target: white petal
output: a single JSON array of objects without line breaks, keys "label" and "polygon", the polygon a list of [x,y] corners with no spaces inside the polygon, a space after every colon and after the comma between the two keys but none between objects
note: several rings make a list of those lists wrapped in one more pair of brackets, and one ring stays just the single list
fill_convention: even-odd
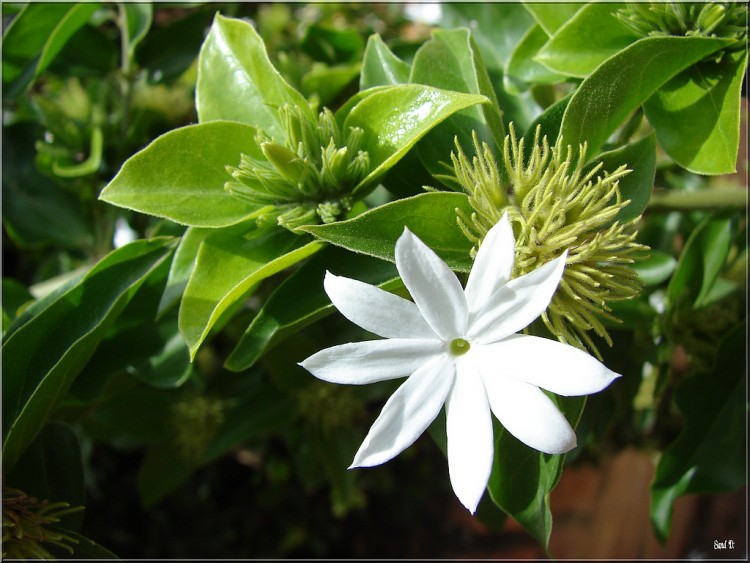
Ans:
[{"label": "white petal", "polygon": [[366,330],[385,338],[437,338],[414,303],[376,287],[356,280],[338,276],[327,272],[324,281],[324,287],[333,304],[348,319]]},{"label": "white petal", "polygon": [[527,326],[544,312],[551,300],[558,286],[564,270],[567,253],[567,249],[561,256],[522,276],[511,280],[492,295],[483,305],[471,326],[468,333],[470,339],[483,343],[493,342],[515,333]]},{"label": "white petal", "polygon": [[466,300],[459,280],[446,264],[428,247],[406,228],[397,241],[395,250],[396,264],[401,277],[424,318],[436,333],[445,340],[450,340],[464,334],[467,325],[468,313]]},{"label": "white petal", "polygon": [[413,373],[388,400],[358,451],[350,468],[357,467],[368,467],[381,464],[391,459],[408,447],[422,434],[437,416],[444,403],[455,378],[455,365],[446,354],[433,359]]},{"label": "white petal", "polygon": [[544,453],[557,454],[566,452],[576,446],[576,436],[570,425],[551,400],[537,387],[504,375],[491,373],[493,367],[482,363],[481,371],[492,411],[505,428],[509,432],[519,440],[529,446]]},{"label": "white petal", "polygon": [[514,237],[510,222],[506,212],[498,223],[490,229],[482,242],[473,264],[465,290],[466,299],[471,313],[477,312],[485,301],[498,289],[507,283],[510,277],[514,261]]},{"label": "white petal", "polygon": [[457,360],[457,369],[456,380],[446,402],[447,422],[447,446],[450,480],[455,493],[463,505],[473,514],[487,486],[492,466],[494,450],[492,423],[486,392],[479,373],[468,355]]},{"label": "white petal", "polygon": [[445,346],[440,340],[390,339],[345,344],[323,349],[299,364],[321,380],[335,383],[362,384],[408,376],[435,356],[444,352]]},{"label": "white petal", "polygon": [[621,375],[610,370],[603,364],[587,353],[572,346],[545,338],[523,335],[513,335],[499,342],[483,346],[476,352],[485,356],[484,365],[500,366],[501,375],[512,377],[563,396],[579,396],[599,392]]}]

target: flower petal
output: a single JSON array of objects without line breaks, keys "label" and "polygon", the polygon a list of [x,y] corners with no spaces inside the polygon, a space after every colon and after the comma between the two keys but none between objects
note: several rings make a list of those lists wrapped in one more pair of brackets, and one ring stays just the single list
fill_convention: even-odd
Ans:
[{"label": "flower petal", "polygon": [[479,373],[468,355],[458,359],[456,380],[446,402],[447,422],[447,448],[450,480],[455,493],[463,505],[473,514],[487,486],[491,471],[494,452],[492,421],[486,392]]},{"label": "flower petal", "polygon": [[563,396],[579,396],[599,392],[621,375],[610,370],[603,364],[587,353],[572,346],[549,339],[517,334],[492,344],[481,346],[477,352],[486,357],[483,365],[502,366],[502,375],[512,377]]},{"label": "flower petal", "polygon": [[446,354],[434,358],[414,372],[389,399],[356,454],[351,467],[368,467],[381,464],[391,459],[408,447],[421,435],[437,416],[445,401],[455,378],[455,365]]},{"label": "flower petal", "polygon": [[470,313],[474,313],[480,310],[483,304],[494,292],[507,283],[510,277],[514,261],[514,235],[506,212],[498,223],[490,229],[482,242],[475,259],[465,289],[465,293]]},{"label": "flower petal", "polygon": [[345,344],[323,349],[299,364],[319,379],[333,383],[362,384],[408,376],[432,359],[436,355],[443,353],[445,349],[444,344],[438,339],[389,339]]},{"label": "flower petal", "polygon": [[348,319],[366,330],[385,338],[438,338],[424,319],[416,305],[410,301],[371,285],[327,272],[324,281],[325,290],[334,305]]},{"label": "flower petal", "polygon": [[576,446],[576,436],[569,423],[551,400],[539,388],[511,377],[492,373],[493,366],[482,362],[481,371],[492,411],[505,428],[520,441],[537,450],[550,454],[565,453]]},{"label": "flower petal", "polygon": [[468,319],[468,311],[463,289],[457,277],[439,257],[417,237],[406,228],[396,243],[395,253],[397,268],[406,286],[424,318],[436,333],[445,340],[450,340],[464,334]]},{"label": "flower petal", "polygon": [[481,343],[495,342],[524,328],[542,314],[549,304],[558,286],[564,270],[567,253],[567,249],[561,256],[522,276],[511,280],[492,295],[483,305],[468,332],[469,338]]}]

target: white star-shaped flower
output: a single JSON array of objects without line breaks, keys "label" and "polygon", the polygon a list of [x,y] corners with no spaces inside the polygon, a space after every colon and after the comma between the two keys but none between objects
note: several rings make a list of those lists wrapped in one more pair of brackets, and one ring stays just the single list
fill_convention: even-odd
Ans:
[{"label": "white star-shaped flower", "polygon": [[348,320],[385,339],[344,344],[321,350],[300,364],[321,380],[343,384],[364,384],[403,377],[409,377],[388,400],[354,458],[351,468],[379,465],[395,457],[418,438],[446,405],[447,423],[447,451],[450,481],[459,500],[474,514],[488,482],[494,454],[491,411],[511,434],[532,448],[551,454],[563,454],[577,445],[574,430],[542,389],[564,396],[584,395],[600,391],[619,376],[582,350],[549,339],[518,334],[547,308],[562,276],[568,252],[519,278],[510,279],[514,257],[514,237],[507,215],[489,231],[478,252],[464,291],[454,272],[430,249],[406,228],[396,243],[395,253],[397,269],[414,302],[361,282],[327,273],[323,285],[332,302]]}]

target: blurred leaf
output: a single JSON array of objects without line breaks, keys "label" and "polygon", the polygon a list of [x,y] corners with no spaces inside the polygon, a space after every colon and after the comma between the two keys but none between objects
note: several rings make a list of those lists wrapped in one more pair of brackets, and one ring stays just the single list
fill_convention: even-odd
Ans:
[{"label": "blurred leaf", "polygon": [[315,64],[302,78],[300,87],[302,92],[307,96],[318,95],[321,105],[325,106],[331,103],[349,84],[353,83],[360,73],[360,65],[356,63],[346,65],[330,66],[319,64]]},{"label": "blurred leaf", "polygon": [[276,108],[287,104],[293,107],[299,107],[311,121],[316,118],[305,98],[285,81],[269,60],[263,41],[252,26],[245,21],[222,17],[218,13],[200,52],[196,96],[196,103],[200,123],[218,120],[228,120],[242,122],[262,129],[277,141],[282,142],[287,138]]},{"label": "blurred leaf", "polygon": [[686,242],[682,250],[674,273],[667,289],[666,295],[669,307],[673,308],[682,303],[690,303],[696,308],[701,306],[701,302],[710,290],[717,278],[723,267],[731,245],[733,233],[732,217],[716,217],[708,216],[695,228]]},{"label": "blurred leaf", "polygon": [[648,258],[642,261],[632,264],[631,268],[637,272],[641,280],[646,287],[658,285],[669,279],[676,267],[677,261],[672,255],[657,249],[650,249]]},{"label": "blurred leaf", "polygon": [[396,201],[377,207],[351,219],[326,225],[305,226],[299,229],[311,233],[318,238],[349,250],[393,262],[395,244],[406,226],[455,270],[469,272],[472,262],[470,255],[471,244],[459,228],[456,218],[456,209],[460,208],[467,213],[471,211],[466,194],[445,192],[431,192]]},{"label": "blurred leaf", "polygon": [[363,150],[368,150],[372,171],[352,190],[355,194],[373,184],[376,179],[386,172],[418,142],[425,134],[454,113],[476,104],[487,103],[488,99],[480,95],[467,94],[438,89],[418,84],[405,84],[370,89],[362,92],[353,105],[344,106],[336,114],[337,120],[343,119],[343,130],[347,130],[351,127],[360,127],[364,130]]},{"label": "blurred leaf", "polygon": [[195,469],[195,465],[185,459],[174,441],[169,441],[151,446],[145,456],[138,471],[137,480],[137,489],[143,508],[150,508],[160,500],[176,490],[187,481]]},{"label": "blurred leaf", "polygon": [[468,30],[433,30],[430,40],[423,44],[417,52],[411,70],[410,81],[454,91],[485,96],[490,103],[470,107],[460,110],[432,129],[418,146],[419,156],[426,168],[436,175],[446,174],[440,162],[450,163],[450,154],[455,148],[454,140],[456,136],[463,147],[472,147],[472,132],[476,131],[480,141],[486,142],[492,147],[496,147],[503,140],[504,132],[497,100],[491,83],[480,54]]},{"label": "blurred leaf", "polygon": [[[57,502],[66,502],[72,507],[83,506],[85,501],[84,486],[84,473],[81,449],[76,434],[69,426],[56,422],[49,422],[42,429],[17,462],[4,478],[4,484],[22,491],[40,500],[47,500],[52,503]],[[60,526],[72,530],[79,531],[83,522],[83,512],[77,512],[61,517]]]},{"label": "blurred leaf", "polygon": [[37,247],[51,245],[68,249],[81,248],[92,243],[92,236],[84,218],[80,203],[75,197],[38,172],[34,164],[35,129],[28,124],[20,123],[4,129],[2,180],[3,201],[2,212],[3,220],[9,236],[21,247]]},{"label": "blurred leaf", "polygon": [[692,493],[713,493],[737,490],[746,483],[747,407],[746,396],[746,323],[741,323],[725,337],[716,355],[715,365],[710,373],[699,373],[685,380],[675,393],[675,403],[683,416],[684,426],[680,435],[662,452],[651,488],[652,499],[651,520],[657,536],[664,542],[669,534],[674,501],[680,496]]},{"label": "blurred leaf", "polygon": [[534,22],[533,18],[521,3],[491,3],[445,3],[441,5],[443,14],[440,26],[444,28],[455,28],[464,27],[470,30],[473,38],[477,45],[487,68],[498,70],[504,69],[511,54],[520,39]]},{"label": "blurred leaf", "polygon": [[128,159],[117,174],[100,194],[100,199],[114,205],[169,219],[178,223],[200,227],[222,227],[238,223],[251,216],[259,207],[227,193],[223,187],[231,177],[224,167],[239,164],[242,153],[262,160],[263,156],[255,140],[256,129],[241,123],[218,121],[183,127],[169,132],[159,137],[144,149]]},{"label": "blurred leaf", "polygon": [[307,26],[301,41],[300,46],[306,53],[316,60],[332,65],[344,62],[352,62],[359,59],[365,47],[364,41],[357,30],[348,28],[338,29],[317,22]]},{"label": "blurred leaf", "polygon": [[207,237],[200,246],[193,271],[184,293],[179,312],[179,327],[193,359],[199,346],[208,335],[210,330],[221,318],[250,293],[259,282],[313,254],[323,247],[322,243],[276,228],[257,230],[254,223],[249,227],[245,225],[219,231]]},{"label": "blurred leaf", "polygon": [[[551,491],[556,485],[562,473],[565,456],[544,454],[530,448],[515,438],[496,422],[495,454],[493,467],[488,487],[492,500],[506,512],[515,519],[538,541],[547,549],[552,525],[552,518],[549,501]],[[575,429],[581,416],[585,402],[585,397],[554,397],[555,402],[571,424]]]},{"label": "blurred leaf", "polygon": [[75,532],[68,530],[62,530],[67,535],[78,542],[71,546],[73,550],[72,555],[67,551],[52,545],[50,546],[49,551],[59,559],[74,558],[80,560],[104,560],[111,559],[116,560],[120,558],[104,547],[98,544],[89,538]]},{"label": "blurred leaf", "polygon": [[408,83],[409,79],[410,65],[401,60],[391,51],[377,33],[369,37],[364,53],[360,81],[360,91],[373,87]]},{"label": "blurred leaf", "polygon": [[619,166],[625,164],[631,172],[619,180],[619,184],[622,200],[630,200],[630,203],[620,210],[617,216],[618,221],[625,222],[639,216],[646,210],[653,190],[656,166],[656,141],[653,134],[649,135],[637,141],[614,150],[603,153],[595,160],[603,162],[603,170],[610,173],[614,172]]},{"label": "blurred leaf", "polygon": [[575,17],[576,13],[584,6],[580,3],[546,3],[524,2],[523,7],[531,13],[536,21],[549,36],[553,35],[568,22]]},{"label": "blurred leaf", "polygon": [[313,257],[281,283],[266,301],[226,361],[225,367],[233,371],[242,371],[251,367],[265,351],[306,326],[335,311],[324,289],[323,282],[326,271],[360,280],[372,284],[381,284],[398,276],[392,263],[348,252],[336,247],[327,247]]},{"label": "blurred leaf", "polygon": [[126,52],[122,57],[128,61],[128,67],[134,58],[135,49],[147,34],[151,26],[153,18],[153,6],[149,3],[126,3],[122,2],[118,4],[123,22],[122,26],[124,35],[123,48]]},{"label": "blurred leaf", "polygon": [[638,39],[634,34],[615,17],[616,12],[625,7],[625,3],[598,3],[594,2],[582,6],[576,13],[554,32],[547,43],[536,56],[536,60],[555,72],[565,75],[584,78],[596,69],[602,62]]},{"label": "blurred leaf", "polygon": [[10,324],[17,316],[21,307],[26,304],[34,300],[34,298],[25,286],[12,278],[2,277],[2,311],[3,315],[2,322],[2,332],[4,334]]},{"label": "blurred leaf", "polygon": [[655,129],[657,137],[665,152],[681,166],[697,174],[729,174],[735,171],[738,153],[740,129],[740,105],[743,82],[746,75],[747,51],[743,49],[723,54],[720,62],[708,61],[694,66],[673,78],[644,103],[644,110],[649,121]]},{"label": "blurred leaf", "polygon": [[64,396],[71,384],[92,354],[109,327],[151,272],[159,266],[171,252],[171,239],[153,239],[134,242],[111,253],[101,261],[78,283],[56,299],[7,338],[3,346],[3,429],[4,435],[3,454],[6,467],[11,467],[35,437]]},{"label": "blurred leaf", "polygon": [[606,140],[623,122],[627,116],[674,76],[726,45],[726,40],[702,37],[683,37],[669,36],[647,38],[640,40],[608,59],[584,80],[572,97],[564,114],[561,130],[564,145],[577,146],[583,142],[587,143],[586,159],[595,154]]},{"label": "blurred leaf", "polygon": [[565,80],[564,76],[549,69],[536,60],[537,53],[547,42],[549,37],[539,24],[534,24],[521,39],[512,53],[505,70],[505,80],[506,90],[520,92],[525,90],[532,84],[556,84]]},{"label": "blurred leaf", "polygon": [[38,4],[31,2],[16,16],[3,37],[3,80],[5,95],[15,96],[24,91],[50,64],[75,32],[87,23],[93,13],[100,8],[101,4],[97,3],[63,4]]}]

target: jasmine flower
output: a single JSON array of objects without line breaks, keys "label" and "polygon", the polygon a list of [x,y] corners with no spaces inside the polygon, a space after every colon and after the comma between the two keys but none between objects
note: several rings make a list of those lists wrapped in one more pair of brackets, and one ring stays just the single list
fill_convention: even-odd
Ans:
[{"label": "jasmine flower", "polygon": [[387,402],[355,456],[350,468],[375,466],[388,461],[410,446],[431,424],[445,403],[447,418],[447,451],[450,481],[459,500],[474,514],[489,480],[494,453],[491,411],[511,434],[530,447],[549,454],[561,454],[577,446],[573,428],[542,389],[564,396],[584,395],[600,391],[619,376],[579,348],[551,340],[518,333],[545,311],[562,277],[568,251],[519,278],[510,279],[514,261],[514,236],[506,213],[487,234],[478,251],[465,290],[449,267],[415,235],[405,228],[395,247],[396,266],[413,302],[364,283],[327,273],[324,288],[337,309],[353,323],[387,340],[354,342],[325,349],[304,360],[301,365],[321,380],[343,384],[364,384],[403,377],[408,377]]}]

